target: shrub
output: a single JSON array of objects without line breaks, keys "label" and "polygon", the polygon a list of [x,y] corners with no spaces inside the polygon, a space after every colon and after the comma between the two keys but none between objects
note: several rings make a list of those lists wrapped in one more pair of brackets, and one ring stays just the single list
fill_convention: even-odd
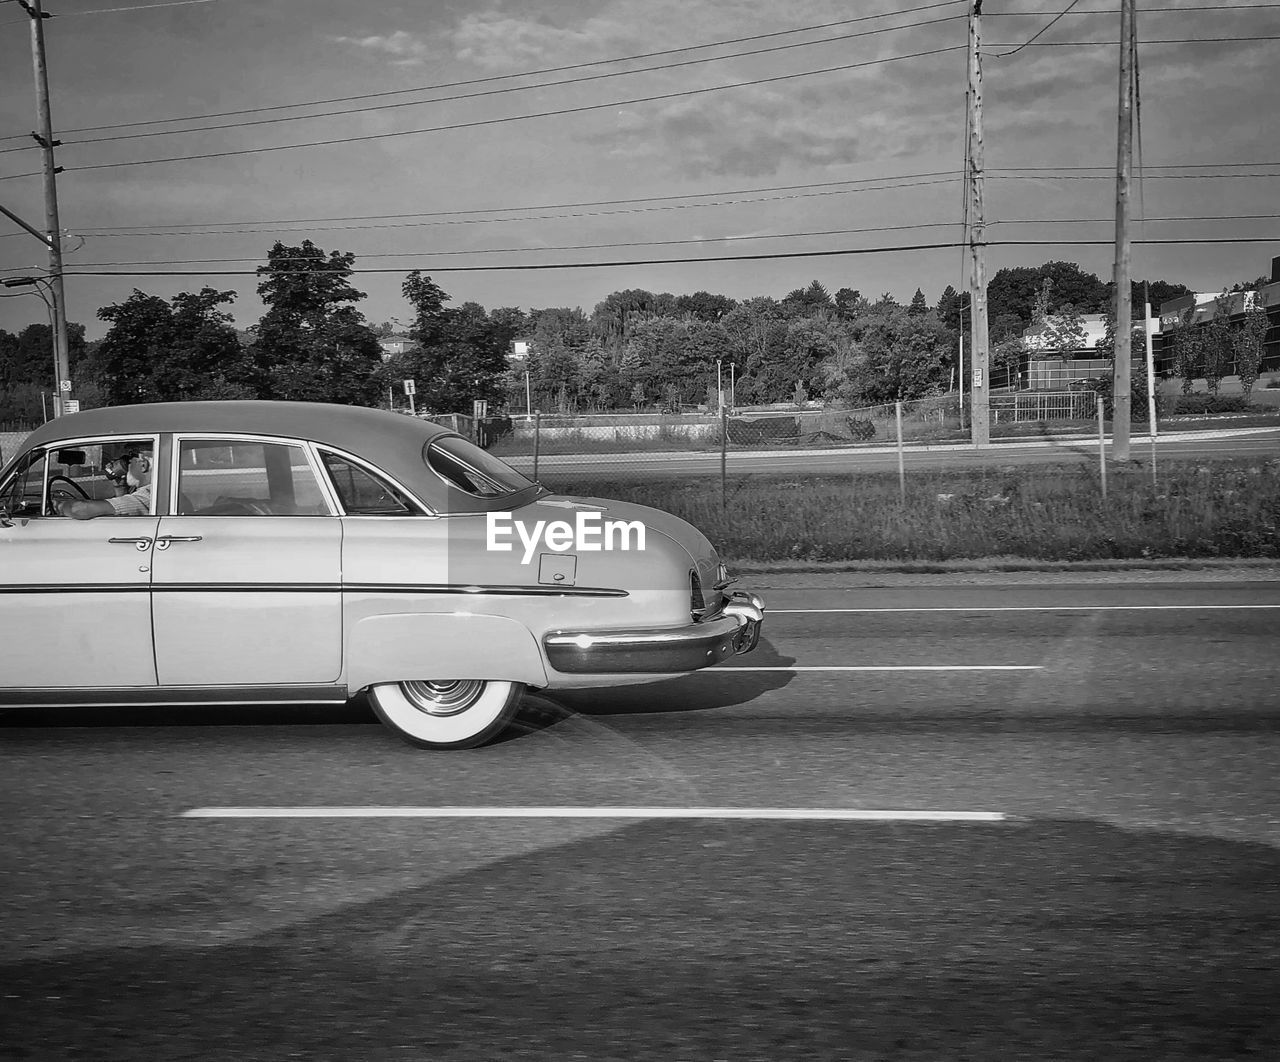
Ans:
[{"label": "shrub", "polygon": [[1174,410],[1175,414],[1194,415],[1247,412],[1252,408],[1247,394],[1193,394],[1179,396]]},{"label": "shrub", "polygon": [[482,419],[479,426],[479,444],[486,449],[499,439],[513,432],[513,423],[509,415],[501,414]]},{"label": "shrub", "polygon": [[795,439],[799,434],[796,417],[788,417],[772,417],[749,420],[741,419],[731,419],[728,423],[729,440],[734,443],[745,444],[757,443],[773,439]]},{"label": "shrub", "polygon": [[875,428],[872,421],[850,417],[845,420],[851,437],[856,440],[865,440],[875,438]]}]

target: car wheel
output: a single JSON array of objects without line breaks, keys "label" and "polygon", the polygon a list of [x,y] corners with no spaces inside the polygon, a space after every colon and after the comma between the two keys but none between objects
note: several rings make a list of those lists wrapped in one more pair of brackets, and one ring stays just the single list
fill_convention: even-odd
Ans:
[{"label": "car wheel", "polygon": [[496,737],[512,720],[524,691],[524,683],[504,681],[456,679],[452,680],[425,680],[378,684],[370,687],[370,700],[379,719],[406,742],[420,748],[445,750],[476,747]]}]

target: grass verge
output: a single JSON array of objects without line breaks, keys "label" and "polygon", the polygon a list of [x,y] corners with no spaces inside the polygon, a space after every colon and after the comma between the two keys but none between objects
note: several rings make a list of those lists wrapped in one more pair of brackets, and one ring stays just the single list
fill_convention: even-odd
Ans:
[{"label": "grass verge", "polygon": [[1075,465],[914,472],[908,477],[905,501],[900,495],[897,473],[808,476],[732,476],[723,499],[718,477],[573,481],[572,477],[547,477],[547,485],[558,492],[609,497],[662,508],[687,520],[703,531],[723,555],[759,562],[791,561],[812,562],[869,561],[936,563],[994,557],[1045,562],[1280,557],[1280,459],[1162,463],[1156,485],[1145,469],[1111,469],[1105,502],[1097,470]]}]

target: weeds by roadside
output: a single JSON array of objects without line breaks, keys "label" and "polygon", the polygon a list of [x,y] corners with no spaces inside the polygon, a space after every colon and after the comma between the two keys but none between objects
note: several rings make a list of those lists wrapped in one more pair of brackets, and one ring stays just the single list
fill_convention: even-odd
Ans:
[{"label": "weeds by roadside", "polygon": [[1280,459],[1162,463],[1156,486],[1145,467],[1111,468],[1106,502],[1102,500],[1097,470],[1073,466],[1042,466],[956,471],[915,472],[908,478],[905,504],[900,498],[897,473],[864,473],[834,476],[733,476],[726,505],[721,505],[719,477],[575,482],[562,476],[547,484],[559,492],[612,497],[666,509],[697,525],[725,556],[756,560],[838,561],[849,560],[932,561],[1007,556],[1053,561],[1190,557],[1280,557]]}]

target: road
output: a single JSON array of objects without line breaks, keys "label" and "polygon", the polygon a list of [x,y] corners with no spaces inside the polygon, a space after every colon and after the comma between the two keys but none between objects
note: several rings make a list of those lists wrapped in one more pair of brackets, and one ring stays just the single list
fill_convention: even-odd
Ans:
[{"label": "road", "polygon": [[[1097,438],[1064,437],[1046,440],[997,442],[988,451],[957,444],[904,448],[903,465],[909,469],[969,468],[996,465],[1099,463]],[[899,462],[896,447],[796,449],[769,451],[731,451],[725,459],[729,473],[812,473],[896,471]],[[575,455],[539,455],[538,478],[563,474],[615,476],[621,469],[630,474],[695,475],[719,474],[720,454],[684,452]],[[1157,463],[1166,460],[1202,460],[1241,457],[1275,458],[1280,455],[1280,429],[1257,428],[1234,431],[1178,432],[1157,439]],[[1131,438],[1130,457],[1145,464],[1150,460],[1150,441],[1145,435]],[[503,457],[510,464],[529,475],[534,468],[531,456]],[[1114,449],[1110,438],[1106,444],[1109,459]]]},{"label": "road", "polygon": [[648,687],[528,698],[511,739],[473,753],[423,754],[400,744],[363,709],[7,712],[0,716],[0,799],[6,834],[0,881],[0,1057],[41,1059],[1083,1059],[1280,1058],[1280,580],[1117,574],[1101,576],[758,577],[770,609],[761,649],[730,667]]}]

